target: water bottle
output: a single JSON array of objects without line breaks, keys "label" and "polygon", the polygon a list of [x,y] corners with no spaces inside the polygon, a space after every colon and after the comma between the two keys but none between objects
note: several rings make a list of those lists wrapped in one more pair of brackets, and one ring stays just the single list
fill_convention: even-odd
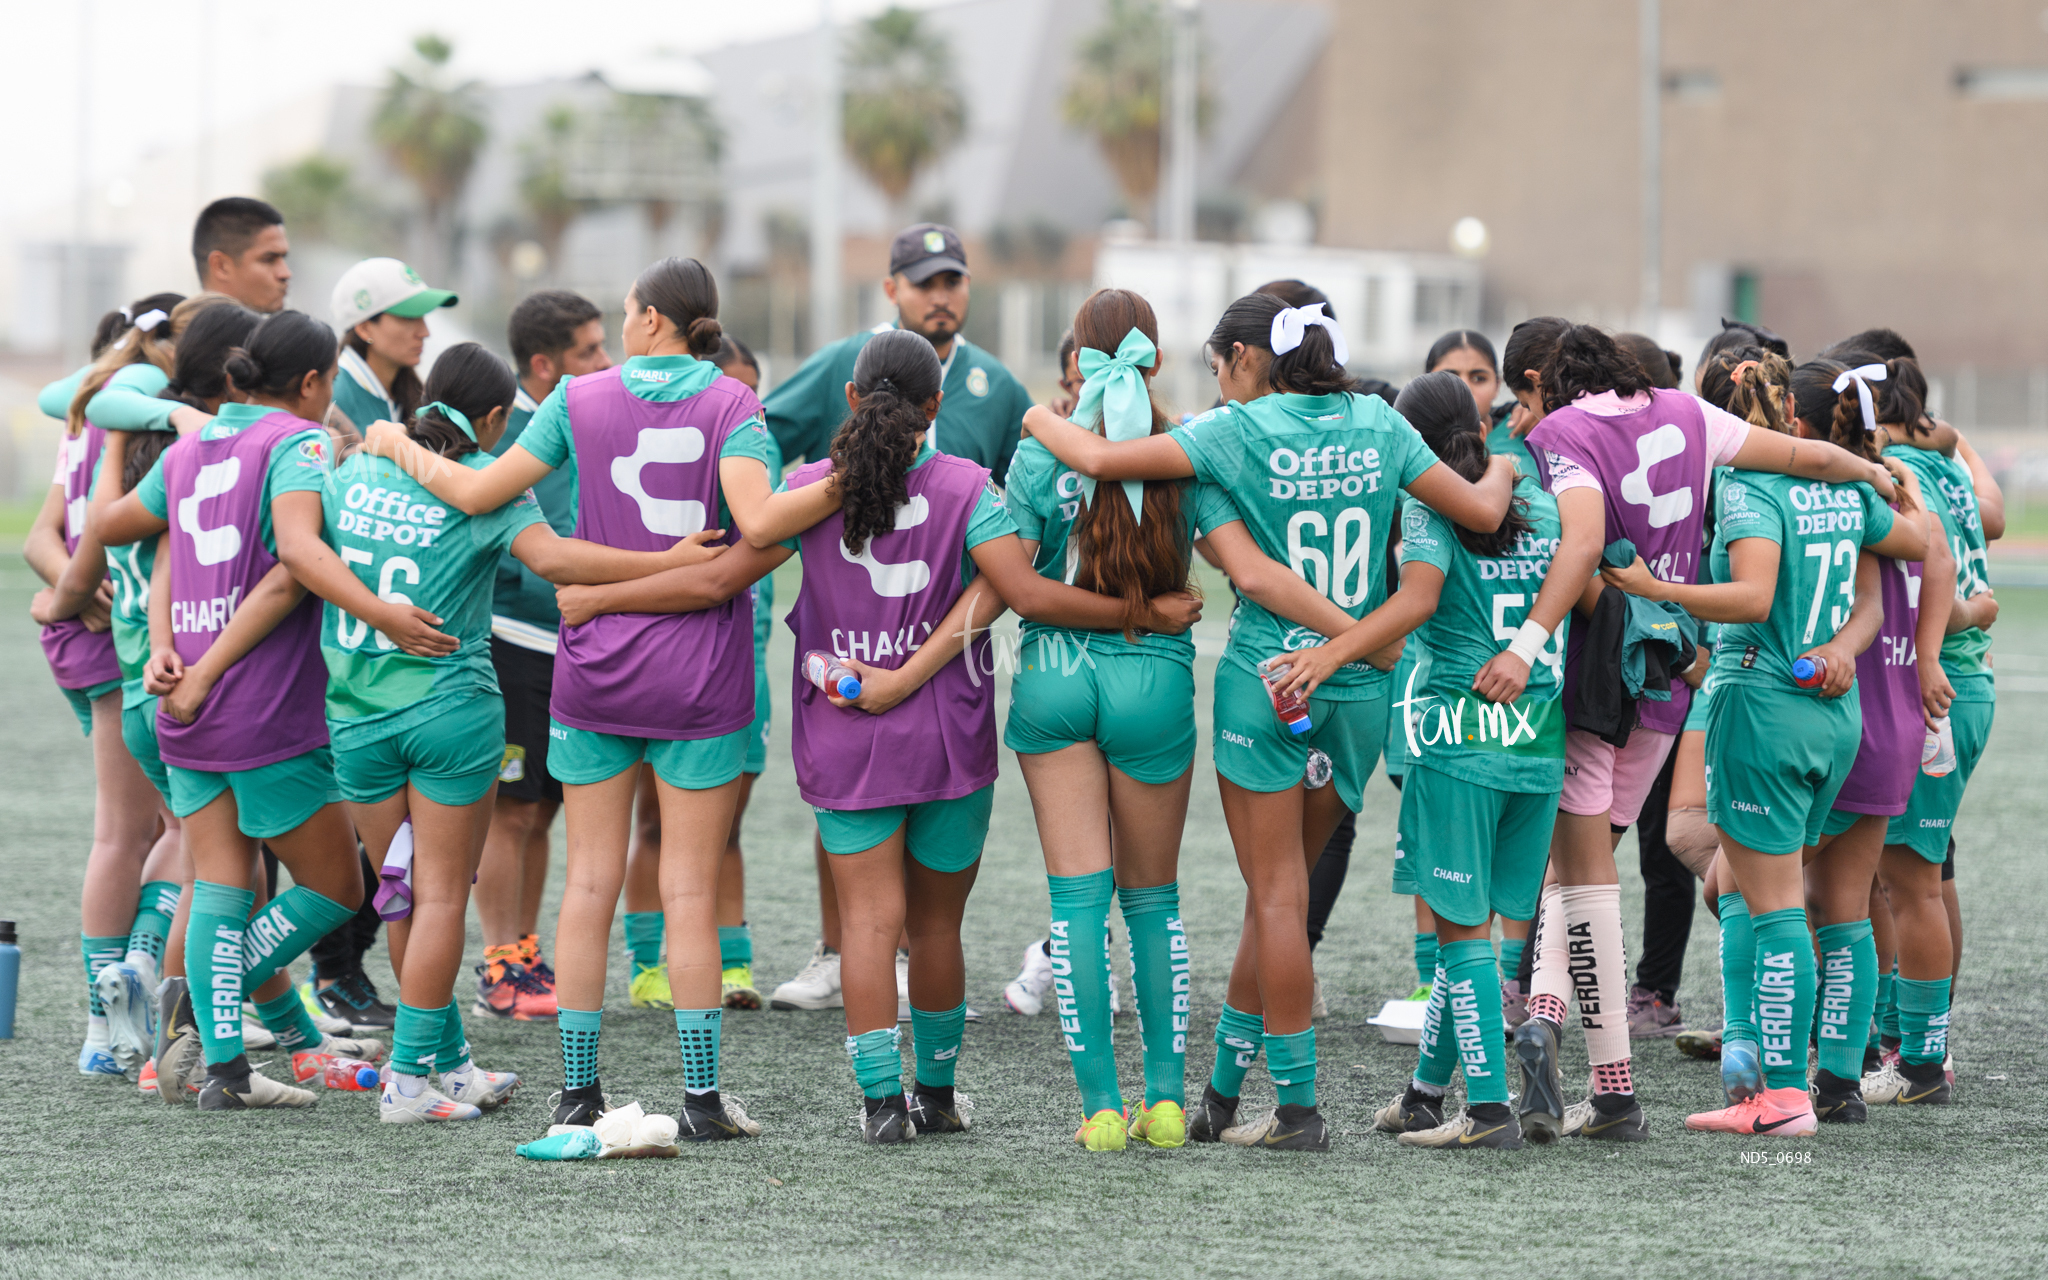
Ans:
[{"label": "water bottle", "polygon": [[1814,689],[1823,686],[1826,676],[1827,666],[1825,658],[1809,657],[1802,657],[1795,660],[1791,668],[1794,683],[1801,688]]},{"label": "water bottle", "polygon": [[1931,777],[1944,777],[1958,766],[1949,716],[1939,717],[1934,729],[1928,731],[1924,740],[1921,773]]},{"label": "water bottle", "polygon": [[0,1039],[12,1039],[14,1035],[14,1022],[20,963],[20,950],[17,944],[15,921],[0,919]]},{"label": "water bottle", "polygon": [[380,1088],[380,1075],[377,1066],[361,1060],[318,1052],[293,1053],[294,1076],[300,1084],[319,1076],[325,1088],[361,1092],[372,1091]]},{"label": "water bottle", "polygon": [[853,700],[860,697],[862,689],[858,676],[838,658],[822,651],[813,650],[805,654],[802,668],[804,676],[819,689],[828,693],[835,692],[844,699]]},{"label": "water bottle", "polygon": [[1277,716],[1288,728],[1291,734],[1298,736],[1308,732],[1313,728],[1308,701],[1299,691],[1281,692],[1280,683],[1291,670],[1291,665],[1276,656],[1263,661],[1258,668]]},{"label": "water bottle", "polygon": [[1312,748],[1309,752],[1304,775],[1304,784],[1307,790],[1316,790],[1328,785],[1332,778],[1334,769],[1332,759],[1321,750]]}]

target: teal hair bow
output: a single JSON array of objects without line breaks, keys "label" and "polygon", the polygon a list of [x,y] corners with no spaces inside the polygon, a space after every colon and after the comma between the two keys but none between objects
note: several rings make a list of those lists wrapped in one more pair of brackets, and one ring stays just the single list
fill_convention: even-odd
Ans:
[{"label": "teal hair bow", "polygon": [[418,412],[437,411],[455,425],[473,442],[478,442],[476,433],[469,418],[459,410],[441,401],[434,401],[422,405]]},{"label": "teal hair bow", "polygon": [[[1078,353],[1078,367],[1085,380],[1073,415],[1073,421],[1092,430],[1098,430],[1110,441],[1138,440],[1151,435],[1154,411],[1142,369],[1156,365],[1157,347],[1136,327],[1123,337],[1114,356],[1085,346]],[[1120,482],[1136,519],[1142,523],[1144,488],[1143,481],[1127,480]],[[1097,482],[1085,476],[1079,479],[1088,501],[1092,503]]]}]

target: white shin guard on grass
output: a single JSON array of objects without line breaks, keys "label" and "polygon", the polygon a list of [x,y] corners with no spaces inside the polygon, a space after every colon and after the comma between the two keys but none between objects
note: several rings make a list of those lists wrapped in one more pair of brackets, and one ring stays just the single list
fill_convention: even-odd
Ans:
[{"label": "white shin guard on grass", "polygon": [[1561,889],[1564,947],[1568,957],[1570,985],[1577,1002],[1585,1034],[1589,1064],[1596,1067],[1627,1060],[1630,1056],[1629,1032],[1625,1013],[1627,978],[1618,885],[1567,886]]}]

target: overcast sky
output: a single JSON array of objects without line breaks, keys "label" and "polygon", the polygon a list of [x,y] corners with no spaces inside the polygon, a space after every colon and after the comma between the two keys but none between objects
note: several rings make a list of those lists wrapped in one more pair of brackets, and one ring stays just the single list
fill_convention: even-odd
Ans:
[{"label": "overcast sky", "polygon": [[[881,10],[888,0],[348,0],[314,4],[301,0],[24,0],[7,6],[6,39],[0,50],[0,149],[10,181],[0,185],[0,218],[69,197],[78,180],[81,48],[90,48],[88,133],[94,183],[104,182],[153,150],[189,143],[200,133],[205,100],[198,74],[211,74],[211,118],[218,129],[331,83],[376,83],[421,32],[434,31],[454,41],[459,74],[495,81],[517,81],[581,73],[632,50],[698,51],[811,26],[827,1],[841,20]],[[922,8],[943,0],[907,0]]]}]

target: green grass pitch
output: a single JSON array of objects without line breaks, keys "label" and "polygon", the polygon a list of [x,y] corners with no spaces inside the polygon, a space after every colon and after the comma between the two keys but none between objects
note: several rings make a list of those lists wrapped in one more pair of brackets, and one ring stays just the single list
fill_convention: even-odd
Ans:
[{"label": "green grass pitch", "polygon": [[[1082,1117],[1053,1020],[1004,1013],[999,994],[1046,915],[1046,888],[1028,801],[1012,757],[1005,760],[995,820],[965,929],[970,1001],[984,1016],[968,1029],[959,1087],[978,1101],[973,1134],[877,1152],[856,1139],[856,1101],[838,1012],[730,1014],[724,1034],[724,1082],[765,1126],[764,1136],[660,1161],[536,1166],[513,1157],[514,1143],[540,1135],[560,1069],[552,1025],[469,1022],[480,1062],[525,1076],[521,1097],[481,1124],[383,1128],[371,1095],[328,1093],[311,1113],[204,1116],[74,1072],[82,1019],[76,901],[91,822],[90,755],[49,678],[25,612],[32,579],[12,555],[0,569],[0,916],[18,917],[25,959],[16,1040],[0,1043],[0,1275],[11,1276],[1017,1275],[1670,1275],[1933,1276],[2035,1272],[2048,1244],[2041,982],[2048,703],[2048,672],[2048,592],[2014,591],[1996,636],[2009,687],[1961,825],[1960,879],[1969,945],[1956,1015],[1957,1105],[1947,1110],[1884,1109],[1866,1125],[1763,1148],[1799,1163],[1744,1164],[1742,1141],[1682,1132],[1682,1115],[1716,1103],[1717,1074],[1656,1041],[1635,1060],[1655,1139],[1626,1149],[1574,1142],[1516,1153],[1412,1152],[1371,1131],[1370,1113],[1406,1080],[1414,1050],[1382,1043],[1365,1018],[1412,986],[1409,906],[1386,891],[1395,794],[1382,779],[1370,785],[1350,882],[1318,958],[1333,1014],[1319,1029],[1322,1103],[1336,1135],[1327,1157],[1210,1148],[1089,1156],[1069,1140]],[[763,990],[802,965],[816,930],[807,812],[792,788],[782,677],[774,748],[746,824],[750,908]],[[1180,882],[1196,973],[1188,1087],[1203,1082],[1243,894],[1215,798],[1205,728]],[[602,1074],[613,1099],[673,1112],[681,1091],[669,1015],[626,1008],[623,944],[615,940]],[[1698,913],[1681,1003],[1696,1022],[1720,1016],[1714,931]],[[1620,850],[1631,948],[1641,921],[1632,837]],[[1224,622],[1219,602],[1203,625],[1201,713]],[[1126,1087],[1140,1081],[1135,1026],[1117,1031]],[[1272,1098],[1262,1066],[1246,1084],[1249,1107]],[[396,990],[380,945],[370,967],[390,999]],[[1567,1036],[1567,1073],[1585,1069],[1577,1036]],[[788,671],[789,637],[778,627],[775,669]]]}]

